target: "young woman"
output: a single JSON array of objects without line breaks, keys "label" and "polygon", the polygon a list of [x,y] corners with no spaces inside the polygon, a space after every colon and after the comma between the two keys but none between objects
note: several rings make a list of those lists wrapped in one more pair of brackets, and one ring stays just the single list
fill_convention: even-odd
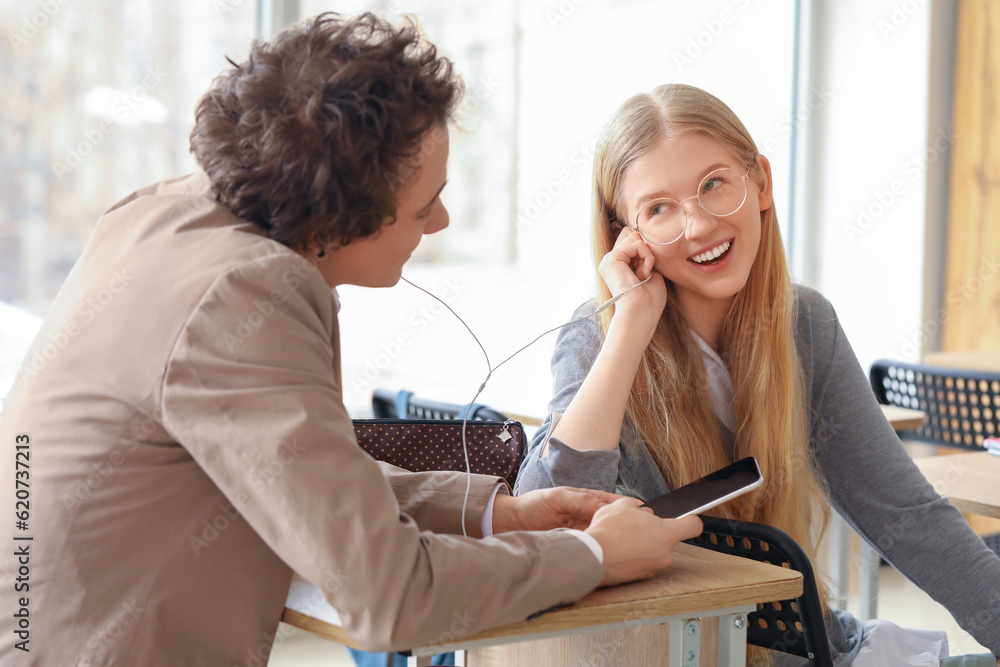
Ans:
[{"label": "young woman", "polygon": [[[896,567],[946,607],[979,642],[1000,654],[1000,561],[969,528],[961,515],[935,492],[914,465],[881,412],[829,302],[815,291],[790,283],[774,207],[770,167],[735,114],[715,96],[686,85],[667,85],[629,99],[612,119],[595,157],[594,239],[600,302],[639,284],[612,307],[561,331],[553,358],[554,392],[549,415],[536,435],[519,475],[516,492],[566,484],[622,493],[648,500],[744,456],[756,456],[766,481],[760,489],[720,507],[713,514],[774,525],[794,537],[814,559],[830,503]],[[844,612],[829,612],[826,622],[837,664],[878,665],[908,664],[912,655],[947,655],[945,633],[913,633],[884,622],[861,623]],[[751,660],[783,662],[790,656],[753,648]],[[978,656],[971,664],[996,665],[992,656]],[[595,311],[590,302],[577,311],[576,318]]]}]

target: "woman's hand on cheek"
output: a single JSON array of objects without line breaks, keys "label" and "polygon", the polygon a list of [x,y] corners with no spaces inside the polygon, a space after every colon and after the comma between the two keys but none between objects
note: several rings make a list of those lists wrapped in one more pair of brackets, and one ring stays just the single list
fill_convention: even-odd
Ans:
[{"label": "woman's hand on cheek", "polygon": [[608,286],[612,295],[620,294],[629,288],[636,285],[649,276],[655,262],[655,258],[638,233],[624,226],[611,250],[603,257],[599,267],[599,271],[602,278]]},{"label": "woman's hand on cheek", "polygon": [[630,292],[616,304],[615,317],[620,314],[640,317],[654,328],[666,304],[667,298],[667,290],[664,278],[654,269],[655,257],[640,235],[626,226],[620,234],[614,246],[602,259],[599,266],[599,272],[613,296],[619,294],[649,278],[648,282]]}]

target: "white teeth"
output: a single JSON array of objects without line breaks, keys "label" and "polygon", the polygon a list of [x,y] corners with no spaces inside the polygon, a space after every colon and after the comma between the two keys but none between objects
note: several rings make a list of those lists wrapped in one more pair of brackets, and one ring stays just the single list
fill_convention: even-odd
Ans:
[{"label": "white teeth", "polygon": [[728,250],[731,245],[731,241],[727,241],[712,249],[691,258],[695,263],[702,263],[717,258]]}]

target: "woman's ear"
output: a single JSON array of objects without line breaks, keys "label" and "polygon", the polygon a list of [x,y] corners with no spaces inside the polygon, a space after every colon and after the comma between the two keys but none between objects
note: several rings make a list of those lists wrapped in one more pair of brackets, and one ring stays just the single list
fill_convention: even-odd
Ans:
[{"label": "woman's ear", "polygon": [[760,180],[754,179],[758,189],[759,210],[762,212],[767,210],[773,206],[773,199],[772,178],[770,165],[768,159],[762,155],[758,155],[757,159],[760,167]]}]

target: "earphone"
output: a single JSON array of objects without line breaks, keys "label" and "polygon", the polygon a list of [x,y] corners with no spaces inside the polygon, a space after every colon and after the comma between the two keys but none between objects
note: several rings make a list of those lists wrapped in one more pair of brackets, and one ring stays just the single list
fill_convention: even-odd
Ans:
[{"label": "earphone", "polygon": [[430,296],[439,302],[461,322],[469,332],[483,352],[488,368],[488,373],[469,403],[463,416],[462,429],[462,444],[466,467],[466,487],[462,505],[461,520],[463,536],[468,537],[465,525],[465,517],[468,498],[471,488],[471,473],[466,440],[466,427],[470,411],[476,400],[485,388],[493,372],[548,334],[590,318],[605,310],[631,291],[648,282],[653,276],[652,271],[647,278],[612,297],[600,305],[592,312],[547,330],[540,334],[527,344],[521,347],[495,367],[491,365],[488,354],[479,339],[464,320],[443,300],[422,287],[415,284],[404,277],[400,277],[406,283]]}]

